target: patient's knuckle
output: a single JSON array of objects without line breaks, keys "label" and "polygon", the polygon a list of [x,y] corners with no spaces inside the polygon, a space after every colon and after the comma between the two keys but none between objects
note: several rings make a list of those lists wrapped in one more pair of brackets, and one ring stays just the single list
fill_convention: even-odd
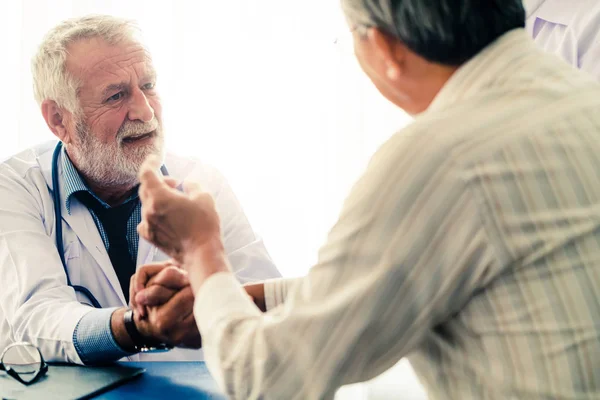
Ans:
[{"label": "patient's knuckle", "polygon": [[161,192],[161,193],[157,195],[153,198],[154,210],[155,213],[159,212],[160,210],[166,206],[169,202],[168,196],[164,193]]}]

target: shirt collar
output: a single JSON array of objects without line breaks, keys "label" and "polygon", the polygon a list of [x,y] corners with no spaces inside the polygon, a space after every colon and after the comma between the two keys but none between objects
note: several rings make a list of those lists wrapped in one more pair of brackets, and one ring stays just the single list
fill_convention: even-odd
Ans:
[{"label": "shirt collar", "polygon": [[[88,192],[106,208],[110,208],[110,206],[96,195],[87,185],[71,161],[64,148],[63,149],[63,172],[65,196],[65,205],[68,213],[71,214],[71,209],[70,211],[72,196],[80,192]],[[126,203],[137,198],[138,194],[137,190],[123,203]]]},{"label": "shirt collar", "polygon": [[449,79],[436,96],[424,114],[446,108],[457,102],[476,95],[484,89],[506,79],[511,74],[510,69],[512,65],[526,54],[536,49],[535,45],[524,29],[520,28],[506,33],[460,67]]}]

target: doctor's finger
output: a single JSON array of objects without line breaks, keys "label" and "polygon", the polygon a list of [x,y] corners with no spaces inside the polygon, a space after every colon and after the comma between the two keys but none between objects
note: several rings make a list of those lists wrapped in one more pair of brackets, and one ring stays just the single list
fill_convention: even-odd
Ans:
[{"label": "doctor's finger", "polygon": [[163,305],[176,295],[177,290],[168,288],[160,285],[153,285],[137,293],[136,298],[136,302],[141,306],[159,306]]},{"label": "doctor's finger", "polygon": [[138,308],[137,302],[135,300],[135,296],[137,292],[135,286],[135,284],[136,274],[132,275],[130,279],[129,294],[129,308],[130,308],[137,312],[140,316],[142,318],[144,317],[143,313],[140,311],[141,307]]},{"label": "doctor's finger", "polygon": [[166,268],[156,275],[152,277],[146,285],[147,288],[151,285],[160,285],[172,289],[177,290],[181,289],[189,284],[189,280],[187,272],[177,266],[171,266]]},{"label": "doctor's finger", "polygon": [[158,320],[164,322],[169,321],[171,326],[177,325],[180,321],[184,320],[189,313],[193,312],[194,296],[191,286],[188,286],[183,289],[175,293],[175,295],[165,304],[157,310],[157,314]]},{"label": "doctor's finger", "polygon": [[134,291],[138,292],[144,289],[152,278],[157,275],[166,268],[168,268],[173,265],[162,262],[157,263],[147,264],[139,268],[135,275],[133,277],[135,278],[133,282]]}]

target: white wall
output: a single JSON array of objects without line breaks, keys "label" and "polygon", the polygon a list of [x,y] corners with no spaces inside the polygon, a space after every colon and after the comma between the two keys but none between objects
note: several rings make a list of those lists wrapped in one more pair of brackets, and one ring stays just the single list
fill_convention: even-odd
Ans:
[{"label": "white wall", "polygon": [[23,0],[0,2],[1,28],[0,44],[6,58],[1,67],[3,129],[0,159],[21,149],[52,137],[44,123],[32,95],[29,61],[45,32],[63,18],[90,13],[109,13],[137,19],[152,50],[159,75],[158,87],[163,99],[168,146],[174,151],[199,157],[221,169],[234,188],[255,228],[264,239],[273,257],[285,276],[302,275],[316,260],[316,254],[336,216],[343,199],[376,147],[387,137],[407,123],[408,117],[388,104],[372,87],[360,71],[353,57],[349,35],[337,3],[318,0],[287,2],[276,0],[239,0],[216,2],[172,1],[70,1]]},{"label": "white wall", "polygon": [[[151,49],[159,75],[158,89],[162,95],[168,146],[173,151],[198,157],[217,166],[230,181],[256,230],[262,235],[272,256],[285,276],[303,275],[315,262],[317,251],[332,224],[349,189],[381,142],[409,122],[407,115],[391,106],[375,90],[363,75],[353,57],[350,36],[336,1],[311,0],[290,2],[279,0],[180,1],[103,0],[22,0],[0,2],[0,45],[3,57],[0,67],[2,134],[0,160],[28,146],[52,138],[33,99],[29,61],[45,32],[62,19],[90,13],[107,13],[138,19]],[[419,389],[409,369],[405,376]],[[349,398],[365,391],[355,388]]]}]

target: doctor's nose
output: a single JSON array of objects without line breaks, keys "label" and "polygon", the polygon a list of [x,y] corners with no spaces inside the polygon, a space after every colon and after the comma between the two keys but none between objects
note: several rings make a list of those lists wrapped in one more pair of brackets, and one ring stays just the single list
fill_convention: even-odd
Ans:
[{"label": "doctor's nose", "polygon": [[133,121],[138,120],[143,122],[147,122],[151,121],[154,117],[154,111],[147,99],[143,91],[140,90],[136,90],[131,97],[128,115],[128,118]]}]

